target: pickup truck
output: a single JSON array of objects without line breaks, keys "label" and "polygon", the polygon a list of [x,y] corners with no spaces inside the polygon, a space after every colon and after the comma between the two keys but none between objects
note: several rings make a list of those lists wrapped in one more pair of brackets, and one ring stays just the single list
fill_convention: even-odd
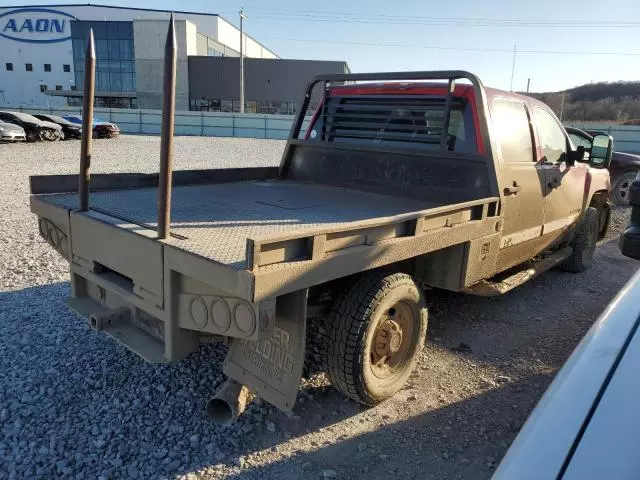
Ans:
[{"label": "pickup truck", "polygon": [[[92,325],[151,362],[177,361],[198,350],[200,341],[222,340],[229,346],[222,370],[230,378],[206,405],[211,418],[226,422],[237,418],[251,395],[258,395],[284,411],[293,409],[304,365],[325,370],[335,388],[364,405],[376,405],[402,388],[415,366],[427,333],[426,287],[487,296],[500,295],[554,266],[578,273],[591,265],[597,239],[605,233],[609,215],[607,166],[612,153],[612,138],[595,136],[588,164],[581,163],[585,148],[574,150],[560,122],[546,105],[525,96],[484,87],[476,75],[462,71],[324,75],[311,81],[293,124],[279,167],[173,172],[173,188],[165,176],[169,163],[161,163],[161,174],[108,174],[91,176],[90,203],[83,208],[82,175],[41,176],[31,177],[31,209],[37,216],[41,236],[70,263],[72,295],[66,304]],[[171,152],[172,90],[164,104],[162,156]],[[320,102],[305,132],[302,128],[312,97]]]}]

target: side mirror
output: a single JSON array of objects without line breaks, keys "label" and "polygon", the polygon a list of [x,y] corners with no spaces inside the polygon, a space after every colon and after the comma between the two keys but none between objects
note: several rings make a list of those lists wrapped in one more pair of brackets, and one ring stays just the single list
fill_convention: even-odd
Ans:
[{"label": "side mirror", "polygon": [[593,137],[590,158],[590,166],[597,168],[608,168],[611,161],[613,150],[613,138],[608,135],[600,134]]},{"label": "side mirror", "polygon": [[568,160],[567,160],[570,165],[575,165],[575,162],[583,162],[585,158],[585,154],[586,152],[584,146],[578,146],[577,145],[576,150],[569,150],[568,153]]}]

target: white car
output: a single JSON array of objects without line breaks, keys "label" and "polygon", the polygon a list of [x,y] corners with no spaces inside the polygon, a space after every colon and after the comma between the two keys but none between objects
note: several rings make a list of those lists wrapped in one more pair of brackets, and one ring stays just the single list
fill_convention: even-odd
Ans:
[{"label": "white car", "polygon": [[640,479],[640,454],[638,441],[640,429],[640,321],[640,272],[638,272],[621,291],[591,328],[551,384],[514,441],[495,473],[493,480],[541,480]]},{"label": "white car", "polygon": [[17,125],[0,121],[0,142],[16,142],[25,141],[26,137],[25,130],[21,127]]}]

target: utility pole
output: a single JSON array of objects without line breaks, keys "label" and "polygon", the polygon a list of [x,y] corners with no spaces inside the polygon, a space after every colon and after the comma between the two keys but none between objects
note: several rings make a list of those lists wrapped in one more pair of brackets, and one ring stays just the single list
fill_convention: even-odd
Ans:
[{"label": "utility pole", "polygon": [[559,117],[561,122],[563,121],[563,113],[564,109],[565,97],[566,93],[562,93],[561,96],[561,100],[560,113]]},{"label": "utility pole", "polygon": [[244,108],[245,101],[244,100],[244,44],[243,21],[248,18],[243,12],[242,6],[239,13],[240,19],[240,95],[240,113],[244,113],[245,109]]},{"label": "utility pole", "polygon": [[527,81],[526,93],[529,93],[530,89],[530,82],[531,78],[529,77]]},{"label": "utility pole", "polygon": [[514,79],[515,67],[516,57],[517,45],[514,44],[513,55],[512,67],[511,78],[510,87],[510,91],[513,92],[513,83]]}]

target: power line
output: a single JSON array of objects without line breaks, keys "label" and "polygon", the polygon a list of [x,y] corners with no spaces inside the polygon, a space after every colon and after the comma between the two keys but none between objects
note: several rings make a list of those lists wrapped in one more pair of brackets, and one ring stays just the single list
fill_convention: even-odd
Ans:
[{"label": "power line", "polygon": [[312,21],[340,22],[353,23],[391,23],[437,25],[482,26],[527,27],[598,28],[640,28],[640,22],[624,20],[584,20],[574,19],[570,22],[555,20],[532,20],[467,17],[451,17],[411,16],[376,14],[367,14],[348,12],[341,12],[310,10],[299,11],[286,9],[278,9],[259,7],[250,7],[257,11],[269,12],[259,16],[259,18],[277,20],[291,20],[303,18]]},{"label": "power line", "polygon": [[286,16],[257,15],[255,20],[276,21],[295,21],[340,23],[355,24],[378,25],[408,25],[454,27],[496,27],[519,28],[561,28],[565,29],[622,28],[640,28],[640,23],[631,23],[623,25],[617,24],[587,24],[575,23],[567,24],[540,22],[467,22],[445,21],[440,20],[422,21],[414,19],[382,20],[351,19],[341,18],[315,17],[306,15]]},{"label": "power line", "polygon": [[[309,39],[290,38],[280,37],[268,37],[272,39],[296,42],[325,44],[336,45],[348,45],[367,46],[384,47],[413,48],[428,49],[448,51],[469,51],[482,52],[505,53],[513,53],[513,49],[498,48],[451,47],[409,44],[387,43],[352,42]],[[640,52],[604,52],[582,51],[537,50],[531,49],[518,49],[518,54],[524,53],[531,54],[539,54],[562,55],[566,54],[575,55],[592,55],[615,56],[640,56]]]}]

